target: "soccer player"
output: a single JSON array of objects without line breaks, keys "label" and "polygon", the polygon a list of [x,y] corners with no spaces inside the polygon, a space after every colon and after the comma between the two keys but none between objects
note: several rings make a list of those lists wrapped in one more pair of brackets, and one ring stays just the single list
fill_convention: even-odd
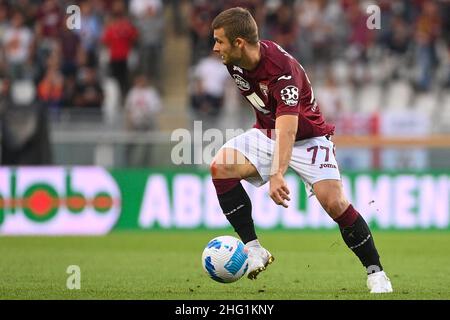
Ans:
[{"label": "soccer player", "polygon": [[259,40],[256,22],[248,10],[238,7],[223,11],[212,22],[215,44],[213,49],[221,58],[240,91],[253,107],[256,115],[256,123],[252,129],[230,140],[222,146],[215,156],[210,167],[212,177],[220,205],[226,217],[247,247],[249,261],[248,278],[255,279],[274,259],[270,252],[261,246],[257,237],[252,217],[252,204],[240,181],[243,179],[257,186],[270,182],[270,196],[275,203],[288,208],[289,190],[283,177],[289,166],[302,178],[310,193],[315,195],[322,206],[329,215],[338,225],[344,241],[360,260],[368,274],[367,285],[371,293],[383,293],[392,292],[391,282],[384,272],[372,235],[366,222],[345,197],[340,175],[334,153],[334,145],[330,138],[334,131],[334,126],[326,123],[316,102],[311,84],[302,66],[276,43],[265,40]]}]

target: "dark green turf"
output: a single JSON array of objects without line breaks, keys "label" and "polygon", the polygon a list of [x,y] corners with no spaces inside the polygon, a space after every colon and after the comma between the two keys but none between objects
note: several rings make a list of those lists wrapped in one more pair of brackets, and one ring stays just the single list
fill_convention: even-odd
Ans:
[{"label": "dark green turf", "polygon": [[[209,240],[218,235],[234,234],[230,231],[206,231],[114,233],[104,237],[0,237],[0,299],[252,299],[450,299],[450,232],[411,232],[373,232],[385,268],[392,281],[395,293],[387,295],[370,295],[366,288],[366,276],[360,263],[344,244],[337,230],[329,231],[280,231],[260,232],[260,240],[276,257],[275,263],[254,282],[244,278],[232,284],[219,284],[208,278],[201,267],[201,255],[203,248]],[[69,265],[78,265],[81,269],[81,290],[69,290],[66,286],[67,275],[66,270]]]}]

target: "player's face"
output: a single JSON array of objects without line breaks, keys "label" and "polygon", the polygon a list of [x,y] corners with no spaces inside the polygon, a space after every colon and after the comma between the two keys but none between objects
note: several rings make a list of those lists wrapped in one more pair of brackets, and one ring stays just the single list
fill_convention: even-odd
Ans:
[{"label": "player's face", "polygon": [[225,32],[223,28],[219,28],[214,30],[214,36],[215,44],[213,48],[213,51],[218,54],[221,58],[223,63],[227,65],[232,64],[237,65],[239,60],[241,59],[241,50],[237,45],[233,45],[225,35]]}]

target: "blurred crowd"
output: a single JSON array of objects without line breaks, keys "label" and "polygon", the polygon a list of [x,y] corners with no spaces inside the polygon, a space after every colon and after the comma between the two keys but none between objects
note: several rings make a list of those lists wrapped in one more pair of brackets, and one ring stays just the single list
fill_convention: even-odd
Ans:
[{"label": "blurred crowd", "polygon": [[[115,0],[111,1],[99,0],[70,1],[60,0],[0,0],[0,41],[2,49],[0,53],[0,78],[10,81],[23,80],[31,81],[36,89],[36,97],[45,104],[53,108],[68,107],[79,107],[96,108],[101,107],[104,97],[102,79],[107,76],[113,77],[117,82],[123,97],[130,89],[130,56],[135,48],[139,55],[138,64],[133,67],[140,72],[139,76],[158,79],[163,35],[163,4],[161,0],[133,0],[129,1]],[[70,5],[77,5],[79,9],[79,28],[69,26],[68,19],[76,20],[75,11],[65,12]],[[107,49],[107,56],[102,55],[102,48]]]},{"label": "blurred crowd", "polygon": [[[190,110],[198,117],[217,118],[224,107],[228,76],[219,59],[211,51],[214,43],[210,26],[213,19],[219,12],[229,7],[240,6],[250,9],[258,24],[261,38],[274,40],[302,63],[313,83],[320,83],[324,89],[319,100],[329,117],[346,104],[334,93],[345,72],[345,80],[354,87],[376,81],[381,88],[388,82],[397,79],[406,80],[414,92],[429,92],[437,88],[450,89],[450,0],[222,0],[218,1],[192,0],[0,0],[0,116],[8,103],[9,95],[15,93],[15,102],[30,101],[50,110],[75,109],[101,110],[107,100],[117,99],[125,120],[124,125],[128,130],[148,131],[156,128],[155,114],[164,111],[161,95],[177,95],[176,90],[165,90],[163,78],[180,75],[162,73],[164,48],[168,38],[189,40],[190,73],[187,79]],[[76,12],[66,9],[75,4],[80,10],[80,25],[73,28],[68,23]],[[366,10],[370,4],[376,4],[380,10],[380,16]],[[113,99],[107,85],[109,79],[113,79]],[[379,25],[379,29],[369,29],[367,22],[370,17],[373,26]]]},{"label": "blurred crowd", "polygon": [[[261,38],[274,40],[302,62],[304,66],[319,74],[335,61],[341,59],[353,66],[358,66],[386,55],[394,56],[404,64],[418,67],[412,80],[416,90],[428,91],[432,85],[439,67],[447,68],[441,82],[445,87],[450,85],[449,55],[450,41],[450,3],[446,0],[387,0],[369,1],[347,0],[239,0],[218,1],[196,0],[86,0],[82,1],[66,0],[0,0],[0,79],[16,80],[21,79],[31,80],[35,84],[37,98],[54,107],[100,107],[104,98],[102,79],[108,75],[117,80],[122,96],[126,95],[135,76],[144,76],[161,91],[161,76],[162,52],[165,40],[164,29],[164,8],[170,5],[174,12],[175,33],[189,35],[191,46],[191,64],[203,68],[204,60],[211,59],[210,53],[213,43],[210,26],[212,20],[218,12],[229,7],[242,6],[251,10],[259,25]],[[374,2],[381,10],[380,30],[369,30],[366,24],[369,14],[365,9]],[[67,7],[74,4],[81,8],[81,28],[72,30],[67,27]],[[202,72],[199,72],[195,92],[202,91]],[[364,80],[360,69],[355,68],[354,81]],[[195,105],[204,104],[205,99],[194,98]],[[446,55],[439,54],[439,44],[446,48]],[[213,88],[212,96],[217,95],[221,92]]]},{"label": "blurred crowd", "polygon": [[[436,87],[450,89],[450,0],[379,0],[375,1],[343,0],[272,0],[216,1],[194,0],[189,21],[192,50],[193,75],[197,81],[192,90],[191,104],[195,110],[207,110],[213,116],[222,105],[201,97],[205,95],[213,96],[216,101],[223,101],[223,91],[208,89],[208,82],[215,69],[216,78],[221,79],[221,72],[218,68],[210,67],[210,72],[202,72],[206,65],[212,65],[209,53],[213,43],[209,28],[211,22],[217,13],[225,8],[239,5],[250,9],[257,21],[261,38],[275,41],[300,61],[307,71],[313,83],[320,83],[330,90],[324,90],[323,103],[331,102],[330,95],[345,72],[345,80],[355,88],[374,81],[380,86],[386,87],[387,82],[397,79],[402,79],[408,82],[414,92],[427,92]],[[370,4],[378,5],[380,15],[376,17],[373,10],[366,11]],[[331,107],[329,114],[340,110],[336,107]],[[367,20],[374,25],[375,29],[368,28]],[[226,79],[223,79],[220,87],[224,87]]]},{"label": "blurred crowd", "polygon": [[[47,113],[57,120],[62,110],[78,109],[89,114],[101,112],[106,100],[117,98],[121,111],[126,111],[124,127],[134,130],[149,130],[153,120],[148,117],[160,110],[159,92],[150,83],[159,84],[163,40],[164,16],[163,0],[0,0],[0,126],[2,130],[2,163],[9,163],[4,157],[14,154],[15,162],[27,161],[31,163],[49,162],[40,160],[39,150],[44,150],[33,139],[37,136],[48,142],[48,129],[40,130],[39,126],[47,127]],[[108,88],[106,79],[113,79],[113,94]],[[30,124],[26,129],[25,115],[29,115]],[[13,140],[22,133],[23,138]],[[33,150],[27,154],[27,148]]]}]

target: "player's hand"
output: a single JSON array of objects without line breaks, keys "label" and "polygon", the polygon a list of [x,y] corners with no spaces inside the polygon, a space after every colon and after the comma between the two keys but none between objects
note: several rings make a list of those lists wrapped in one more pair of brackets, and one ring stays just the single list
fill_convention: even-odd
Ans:
[{"label": "player's hand", "polygon": [[276,174],[271,176],[270,179],[270,196],[274,202],[278,205],[282,205],[283,207],[287,208],[288,206],[285,200],[290,201],[289,195],[290,191],[289,190],[282,174],[278,173]]}]

